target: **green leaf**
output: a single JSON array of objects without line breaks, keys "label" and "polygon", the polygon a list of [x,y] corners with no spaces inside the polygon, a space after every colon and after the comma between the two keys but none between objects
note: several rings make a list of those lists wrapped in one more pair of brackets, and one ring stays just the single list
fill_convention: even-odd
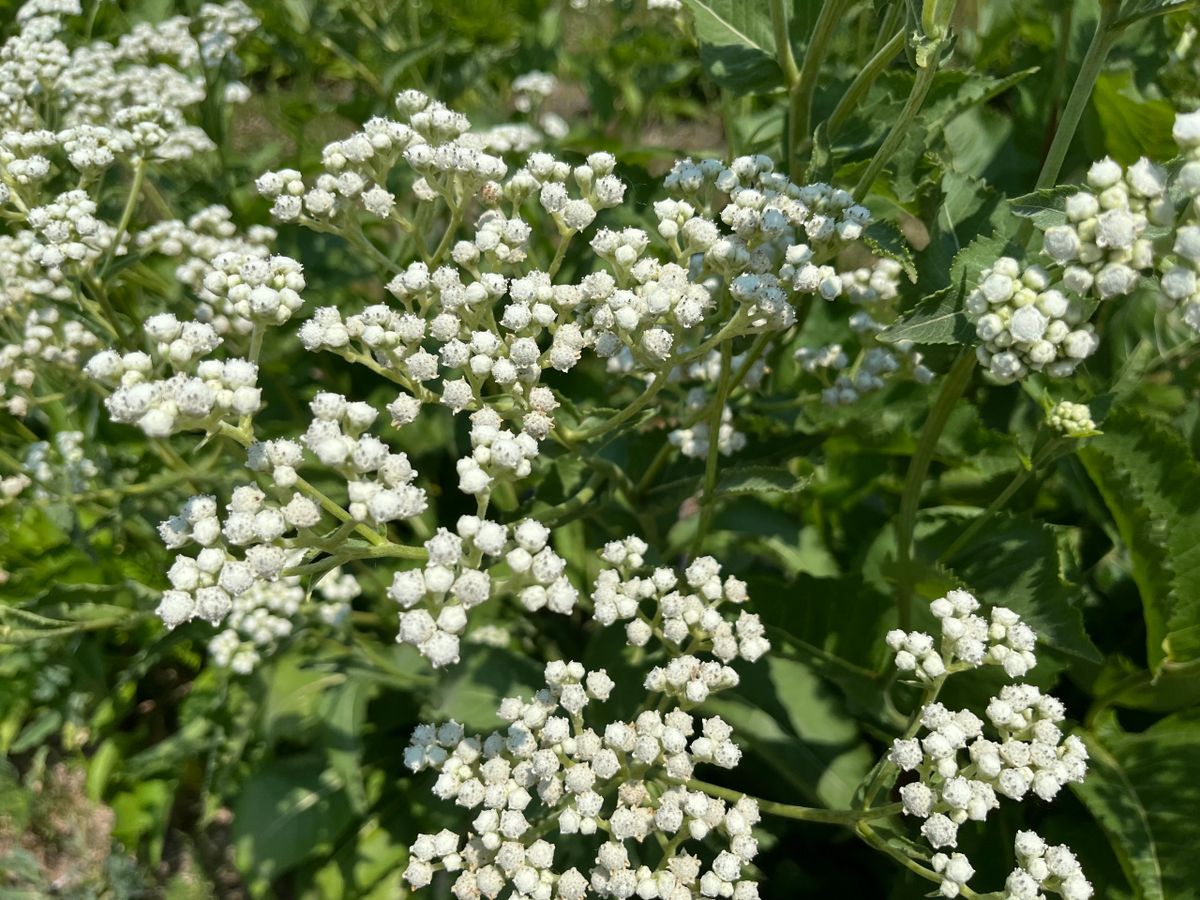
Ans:
[{"label": "green leaf", "polygon": [[863,235],[863,242],[876,256],[893,260],[901,265],[905,273],[913,283],[917,280],[917,272],[910,245],[896,225],[886,221],[877,221],[868,226]]},{"label": "green leaf", "polygon": [[1043,231],[1054,226],[1065,224],[1067,220],[1064,205],[1066,199],[1079,191],[1079,187],[1072,185],[1064,185],[1046,189],[1040,189],[1030,193],[1013,198],[1009,202],[1010,211],[1018,217],[1031,220],[1038,229]]},{"label": "green leaf", "polygon": [[1112,715],[1105,717],[1093,733],[1081,733],[1091,756],[1088,778],[1072,788],[1104,829],[1128,879],[1141,900],[1169,900],[1193,895],[1200,880],[1200,858],[1195,851],[1195,811],[1200,805],[1200,724],[1194,712],[1167,717],[1138,735],[1121,731]]},{"label": "green leaf", "polygon": [[[1036,630],[1040,641],[1060,651],[1098,663],[1102,657],[1085,630],[1081,611],[1076,605],[1080,593],[1078,587],[1067,582],[1063,574],[1064,567],[1054,529],[1034,521],[1013,516],[999,516],[953,557],[960,561],[951,568],[986,605],[1011,608]],[[961,523],[949,525],[938,537],[950,541],[962,529]]]},{"label": "green leaf", "polygon": [[917,344],[967,344],[974,338],[974,332],[962,309],[963,291],[961,287],[950,286],[925,298],[880,333],[879,339],[886,342],[910,341]]},{"label": "green leaf", "polygon": [[1140,592],[1147,632],[1147,656],[1151,670],[1158,672],[1164,665],[1200,659],[1200,640],[1189,639],[1200,622],[1200,467],[1183,435],[1140,411],[1116,409],[1104,421],[1104,435],[1091,439],[1078,454],[1109,510],[1131,558],[1133,578]]},{"label": "green leaf", "polygon": [[727,469],[721,472],[717,481],[716,493],[720,495],[735,495],[769,493],[795,494],[803,490],[811,480],[811,476],[800,477],[781,467],[747,466]]},{"label": "green leaf", "polygon": [[742,93],[760,92],[782,86],[782,73],[776,61],[775,43],[768,0],[683,0],[694,15],[696,34],[700,42],[700,60],[707,74],[720,86]]},{"label": "green leaf", "polygon": [[1143,156],[1158,160],[1168,160],[1176,154],[1176,147],[1172,135],[1175,113],[1173,105],[1166,99],[1145,99],[1139,93],[1133,79],[1133,70],[1103,72],[1096,81],[1092,94],[1092,103],[1100,122],[1107,152],[1122,165],[1130,165]]},{"label": "green leaf", "polygon": [[426,711],[430,721],[455,720],[472,730],[486,731],[503,726],[496,713],[501,699],[512,696],[531,696],[544,683],[541,667],[528,658],[503,648],[474,645],[464,646],[461,664],[448,670],[431,693]]},{"label": "green leaf", "polygon": [[1001,256],[1019,254],[1019,250],[1002,236],[980,236],[956,254],[950,268],[950,286],[926,297],[880,334],[882,340],[890,342],[905,340],[920,344],[955,344],[972,345],[975,341],[975,330],[967,318],[962,306],[966,294],[978,284],[982,270],[990,267]]},{"label": "green leaf", "polygon": [[851,802],[855,789],[874,761],[852,718],[848,716],[839,696],[805,664],[773,655],[744,673],[736,697],[724,694],[705,703],[704,708],[723,716],[738,734],[748,738],[751,749],[774,769],[774,774],[809,797],[833,808],[844,808]]},{"label": "green leaf", "polygon": [[308,859],[328,854],[351,820],[352,814],[340,777],[327,766],[320,753],[270,762],[253,773],[242,786],[236,798],[231,834],[237,867],[251,879],[252,891],[259,896],[266,894],[273,880]]},{"label": "green leaf", "polygon": [[322,696],[321,717],[325,734],[322,742],[332,769],[339,775],[346,786],[347,796],[355,812],[360,815],[366,811],[367,799],[362,774],[362,755],[361,736],[366,717],[367,705],[374,687],[368,682],[350,676],[346,682]]}]

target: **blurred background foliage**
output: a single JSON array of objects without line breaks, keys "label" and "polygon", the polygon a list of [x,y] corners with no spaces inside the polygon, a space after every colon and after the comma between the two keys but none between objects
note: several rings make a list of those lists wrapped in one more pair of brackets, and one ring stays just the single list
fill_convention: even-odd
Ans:
[{"label": "blurred background foliage", "polygon": [[[511,622],[513,647],[473,647],[461,666],[436,680],[413,653],[397,647],[383,584],[390,573],[355,568],[365,588],[348,633],[301,632],[249,678],[204,666],[205,624],[165,632],[150,611],[169,562],[153,528],[216,471],[218,457],[199,453],[191,480],[163,473],[142,438],[83,404],[98,486],[0,509],[0,897],[199,897],[398,898],[409,841],[452,821],[402,769],[400,755],[413,725],[430,717],[492,727],[497,698],[538,685],[541,660],[567,649],[600,666],[622,652],[618,635],[602,632],[580,647],[578,621]],[[1194,582],[1167,583],[1200,538],[1200,422],[1194,344],[1167,340],[1152,300],[1105,309],[1102,347],[1076,385],[1110,414],[1101,439],[1036,471],[988,531],[911,576],[928,598],[960,581],[1024,614],[1050,644],[1034,680],[1061,693],[1096,753],[1094,777],[1052,807],[1006,808],[962,839],[983,883],[1000,884],[1011,867],[1011,831],[1030,826],[1076,849],[1101,898],[1197,897],[1200,872],[1191,846],[1200,773],[1200,619],[1167,635],[1145,613],[1152,602],[1200,604]],[[255,0],[262,27],[242,52],[252,97],[228,123],[208,108],[203,122],[221,147],[194,180],[157,186],[192,209],[223,202],[241,225],[269,221],[252,179],[269,168],[317,169],[324,144],[389,111],[396,91],[416,86],[487,126],[514,120],[513,78],[534,69],[555,73],[561,85],[545,106],[569,126],[557,149],[567,158],[601,149],[615,152],[637,203],[678,156],[783,155],[782,75],[771,60],[733,66],[707,45],[690,15],[653,12],[630,0],[579,8],[538,0]],[[751,755],[735,786],[777,800],[845,806],[913,698],[888,688],[882,636],[894,620],[892,515],[930,391],[902,384],[843,409],[824,408],[788,354],[780,355],[763,395],[739,415],[751,442],[725,475],[710,547],[749,587],[779,652],[710,708],[729,720]],[[953,60],[938,76],[915,131],[890,166],[890,190],[870,199],[877,214],[900,223],[920,278],[906,304],[951,283],[954,257],[977,235],[1011,236],[1008,199],[1029,192],[1096,20],[1096,0],[962,1],[956,15]],[[1200,104],[1194,13],[1132,26],[1101,76],[1060,180],[1073,183],[1096,157],[1169,159],[1173,113]],[[1034,450],[1046,385],[1032,379],[1025,388],[977,385],[951,417],[916,532],[922,560],[938,560],[967,520],[1024,470]],[[919,897],[928,885],[865,853],[849,834],[815,825],[775,822],[760,860],[766,897]],[[699,483],[702,462],[672,462],[635,511],[606,487],[586,516],[559,527],[556,540],[577,584],[590,584],[586,549],[639,528],[665,558],[686,549],[696,522],[677,513]],[[913,72],[901,54],[834,132],[817,131],[809,176],[852,186],[908,94]],[[278,249],[305,262],[309,307],[362,303],[383,294],[377,274],[335,238],[283,227]],[[891,3],[855,3],[815,93],[813,121],[826,122],[866,58],[886,40]],[[427,429],[399,441],[431,484],[449,484],[464,426],[432,414]],[[198,8],[199,3],[87,1],[79,28],[100,36]],[[657,455],[662,432],[628,433],[602,448],[599,460],[638,473]],[[538,492],[546,504],[572,497],[589,480],[596,462],[560,455]],[[312,358],[327,388],[374,399],[388,392],[370,373]],[[283,352],[264,368],[280,430],[299,403]],[[610,405],[602,367],[579,367],[570,393]],[[963,677],[947,703],[979,702],[996,684],[985,672]],[[793,40],[802,49],[821,2],[794,0]],[[0,447],[39,436],[5,415]],[[833,320],[818,306],[804,335],[816,343]],[[954,348],[933,346],[930,366],[945,372]],[[450,491],[435,504],[444,522],[458,511]],[[11,22],[18,3],[0,0],[0,23]],[[586,261],[577,245],[564,274]]]}]

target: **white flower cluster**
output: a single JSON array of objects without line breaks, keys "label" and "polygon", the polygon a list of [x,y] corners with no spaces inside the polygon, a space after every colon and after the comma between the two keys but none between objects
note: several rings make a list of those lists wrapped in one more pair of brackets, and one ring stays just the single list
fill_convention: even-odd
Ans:
[{"label": "white flower cluster", "polygon": [[1144,158],[1126,169],[1108,157],[1089,168],[1086,187],[1067,197],[1064,204],[1065,223],[1044,228],[1042,253],[1050,262],[1049,266],[1026,265],[1004,256],[982,272],[978,286],[967,296],[965,307],[982,343],[976,350],[980,361],[1001,382],[1016,381],[1031,372],[1044,372],[1055,379],[1068,376],[1099,347],[1099,339],[1088,319],[1096,303],[1131,294],[1142,284],[1152,284],[1165,306],[1179,309],[1184,323],[1200,331],[1200,289],[1197,277],[1200,255],[1200,113],[1178,114],[1172,134],[1188,159],[1175,175]]},{"label": "white flower cluster", "polygon": [[[177,515],[160,523],[159,532],[168,549],[179,549],[194,543],[201,548],[195,556],[177,555],[167,575],[173,588],[164,592],[156,612],[169,629],[198,618],[217,626],[234,610],[234,602],[262,582],[275,582],[293,558],[283,540],[289,533],[316,525],[322,515],[315,502],[298,493],[285,505],[268,501],[266,495],[255,485],[243,485],[233,489],[224,522],[220,520],[215,497],[193,496]],[[246,603],[245,613],[264,601],[261,594]]]},{"label": "white flower cluster", "polygon": [[[694,423],[687,427],[674,429],[668,434],[668,441],[678,448],[683,456],[695,459],[706,459],[709,451],[711,425],[703,416],[708,406],[708,393],[702,388],[694,388],[687,393],[683,410]],[[746,434],[736,430],[733,409],[726,403],[722,408],[721,419],[717,435],[717,450],[723,456],[730,456],[745,448],[747,441]]]},{"label": "white flower cluster", "polygon": [[954,590],[930,603],[931,612],[941,623],[941,643],[925,632],[894,630],[887,634],[886,643],[895,654],[895,664],[901,672],[912,672],[923,682],[940,679],[952,673],[989,664],[1000,665],[1011,678],[1022,677],[1036,665],[1036,633],[1011,610],[993,606],[989,620],[975,614],[981,605],[974,596],[963,590]]},{"label": "white flower cluster", "polygon": [[[678,163],[663,183],[672,198],[654,203],[658,234],[674,258],[660,259],[646,230],[599,228],[587,246],[599,266],[571,281],[555,282],[571,237],[592,227],[598,212],[624,203],[626,186],[615,174],[616,160],[608,153],[592,153],[581,165],[569,165],[544,152],[531,152],[517,169],[485,152],[466,118],[413,90],[396,98],[404,122],[375,119],[362,132],[325,149],[324,172],[312,190],[295,170],[266,173],[258,190],[274,199],[276,217],[343,235],[393,271],[386,289],[400,305],[375,303],[356,313],[324,306],[300,328],[307,349],[332,351],[386,375],[416,401],[508,419],[538,441],[549,435],[556,399],[539,385],[545,370],[570,371],[589,347],[615,371],[641,377],[681,370],[709,352],[703,332],[717,329],[731,339],[757,328],[785,328],[795,320],[793,301],[817,290],[824,261],[861,236],[869,215],[845,192],[823,185],[795,186],[765,157],[742,157],[727,166],[714,161]],[[354,212],[357,199],[384,183],[409,185],[403,199],[442,206],[449,221],[439,248],[430,255],[415,234],[423,260],[400,265],[385,261]],[[673,441],[687,454],[706,453],[708,422],[687,409]],[[528,265],[528,245],[536,228],[557,236],[560,251],[546,272]],[[476,494],[485,485],[486,463],[462,461],[463,490]],[[880,277],[847,276],[846,293],[887,291]],[[730,411],[718,440],[727,454],[742,445]],[[412,234],[407,204],[390,207],[393,228]],[[716,321],[716,295],[727,291],[734,302],[732,314]],[[458,232],[474,206],[481,210],[461,239]],[[403,401],[399,423],[414,415],[412,403]],[[697,388],[689,400],[695,407],[703,400]],[[879,370],[890,367],[880,351]]]},{"label": "white flower cluster", "polygon": [[88,489],[100,471],[94,459],[89,458],[84,449],[85,437],[81,431],[59,431],[54,434],[52,441],[37,441],[27,446],[22,462],[24,472],[15,477],[23,490],[30,485],[34,486],[33,495],[38,498],[55,497],[68,499]]},{"label": "white flower cluster", "polygon": [[[219,667],[228,668],[238,674],[249,674],[276,645],[292,633],[309,597],[298,576],[284,576],[275,581],[256,581],[248,590],[232,598],[232,608],[223,623],[225,627],[210,640],[208,645],[209,659]],[[361,587],[352,575],[334,569],[323,575],[315,590],[323,600],[313,598],[312,611],[318,620],[329,627],[347,619],[352,599],[361,593]]]},{"label": "white flower cluster", "polygon": [[[510,724],[506,730],[469,737],[457,723],[418,726],[404,758],[412,771],[436,770],[435,796],[477,813],[465,835],[450,830],[417,836],[404,877],[414,889],[429,886],[438,870],[456,873],[451,893],[459,900],[507,895],[535,900],[638,897],[674,900],[710,897],[757,900],[757,885],[743,873],[758,852],[751,830],[760,818],[756,803],[746,797],[732,805],[681,785],[700,761],[732,769],[740,758],[728,725],[716,716],[704,721],[697,735],[695,718],[681,710],[643,712],[633,722],[611,721],[599,732],[584,724],[591,701],[605,701],[615,686],[604,670],[586,672],[580,663],[559,661],[546,665],[547,686],[527,702],[513,697],[502,702],[498,715]],[[544,837],[553,829],[576,840],[603,832],[590,872],[555,869],[555,842]],[[707,863],[680,845],[699,850],[707,837],[721,846]],[[641,850],[652,836],[665,848],[653,868]],[[639,850],[630,854],[631,840]]]},{"label": "white flower cluster", "polygon": [[802,347],[795,351],[795,357],[804,371],[818,376],[824,385],[821,395],[824,403],[830,406],[846,406],[854,404],[864,395],[881,390],[889,383],[905,377],[921,385],[933,382],[934,374],[923,362],[923,357],[910,341],[901,341],[885,346],[875,340],[894,316],[902,266],[894,260],[881,258],[868,267],[822,276],[820,294],[831,300],[842,296],[860,308],[848,315],[848,329],[859,347],[852,358],[844,343],[833,343],[815,347]]},{"label": "white flower cluster", "polygon": [[[1060,725],[1066,714],[1062,702],[1025,683],[1004,686],[985,708],[986,721],[969,710],[951,711],[939,702],[927,702],[909,735],[894,741],[887,760],[898,769],[917,777],[899,787],[904,814],[923,819],[921,833],[936,850],[957,847],[958,827],[969,821],[984,821],[1003,796],[1019,802],[1031,791],[1046,802],[1052,800],[1065,784],[1081,782],[1086,775],[1088,752],[1078,736],[1064,736]],[[995,607],[990,622],[975,614],[979,603],[966,591],[954,591],[932,603],[933,613],[942,621],[942,643],[937,649],[929,634],[894,631],[886,636],[901,671],[914,671],[936,691],[946,676],[990,662],[1003,666],[1010,678],[1024,675],[1034,664],[1035,634],[1010,611]],[[975,871],[963,853],[938,853],[933,858],[934,869],[942,876],[941,894],[956,898]]]},{"label": "white flower cluster", "polygon": [[[498,589],[516,596],[523,608],[532,613],[545,608],[562,615],[573,612],[578,593],[564,575],[565,561],[548,546],[550,530],[534,519],[526,519],[511,528],[477,516],[461,516],[455,534],[443,527],[424,544],[429,560],[424,568],[396,572],[388,594],[401,608],[397,641],[415,646],[436,668],[459,662],[460,638],[465,631],[470,610],[488,601]],[[488,568],[503,563],[508,575],[501,583],[494,583]]]},{"label": "white flower cluster", "polygon": [[[227,207],[209,206],[190,216],[186,222],[175,220],[160,221],[140,231],[137,236],[137,246],[144,252],[155,251],[171,257],[184,257],[175,271],[175,278],[194,292],[198,300],[195,310],[196,320],[211,324],[219,335],[252,333],[256,320],[269,324],[280,324],[299,308],[300,300],[296,295],[304,286],[301,266],[286,257],[272,257],[270,247],[276,236],[274,229],[254,225],[244,236],[238,233]],[[253,293],[262,286],[270,287],[276,296],[261,291]]]},{"label": "white flower cluster", "polygon": [[1200,109],[1192,113],[1177,116],[1173,132],[1174,137],[1187,159],[1172,182],[1172,189],[1188,199],[1175,233],[1175,241],[1171,249],[1173,255],[1166,255],[1162,263],[1160,286],[1166,300],[1180,310],[1183,320],[1193,331],[1200,332]]},{"label": "white flower cluster", "polygon": [[215,431],[223,421],[254,415],[262,405],[257,365],[244,359],[203,359],[219,346],[222,340],[211,325],[195,321],[181,322],[171,313],[161,313],[147,319],[144,325],[145,334],[156,343],[156,356],[176,372],[165,378],[155,378],[155,360],[151,355],[137,350],[121,354],[113,350],[105,350],[93,356],[84,367],[84,374],[105,384],[118,385],[104,403],[114,421],[136,425],[149,437],[164,437],[186,430]]},{"label": "white flower cluster", "polygon": [[1068,437],[1087,437],[1098,433],[1096,424],[1091,416],[1091,411],[1088,405],[1063,400],[1053,406],[1047,414],[1047,422],[1051,428]]},{"label": "white flower cluster", "polygon": [[72,190],[59,195],[47,204],[29,209],[26,219],[35,236],[28,250],[29,258],[41,266],[52,281],[60,281],[68,274],[76,275],[91,270],[107,251],[119,256],[125,252],[124,245],[114,247],[116,228],[96,217],[97,204],[85,190]]},{"label": "white flower cluster", "polygon": [[[713,692],[737,686],[740,676],[729,664],[737,659],[755,663],[771,646],[759,617],[742,609],[735,621],[725,618],[723,604],[743,605],[749,600],[745,583],[731,575],[721,579],[721,565],[711,557],[699,557],[686,568],[681,579],[676,571],[662,566],[647,573],[644,558],[649,546],[638,537],[606,543],[600,557],[608,567],[601,569],[592,590],[593,618],[605,627],[624,620],[627,642],[632,646],[645,647],[653,636],[672,658],[664,665],[652,668],[645,681],[646,689],[678,698],[689,707],[702,702]],[[716,660],[702,660],[696,653],[710,653]]]},{"label": "white flower cluster", "polygon": [[[51,175],[51,155],[59,152],[69,165],[90,180],[118,162],[134,158],[179,161],[214,147],[203,130],[187,123],[186,112],[206,98],[205,80],[200,68],[221,65],[240,38],[257,27],[257,20],[240,0],[221,5],[205,4],[199,13],[200,39],[191,35],[189,19],[177,16],[153,25],[140,23],[114,45],[98,41],[72,49],[64,42],[70,33],[64,18],[82,14],[78,2],[49,3],[33,0],[22,7],[17,16],[19,31],[6,41],[0,53],[0,82],[6,86],[0,101],[0,170],[12,195],[6,200],[29,209],[23,189]],[[56,122],[57,131],[46,131],[44,122]]]},{"label": "white flower cluster", "polygon": [[1057,893],[1066,900],[1090,900],[1095,890],[1086,878],[1074,853],[1065,845],[1048,845],[1045,840],[1033,831],[1018,831],[1015,840],[1017,865],[1006,881],[1005,900],[1045,900],[1044,890]]},{"label": "white flower cluster", "polygon": [[[352,402],[342,395],[330,392],[319,392],[310,403],[313,418],[300,441],[324,467],[345,479],[349,501],[347,510],[352,520],[379,525],[420,515],[427,507],[426,491],[412,483],[417,475],[405,453],[392,451],[382,440],[366,431],[378,416],[378,410],[370,404],[359,401]],[[252,446],[249,461],[250,468],[262,471],[270,469],[278,476],[280,469],[294,468],[301,458],[298,445],[285,439],[265,442],[259,455]]]},{"label": "white flower cluster", "polygon": [[1086,773],[1088,753],[1081,740],[1072,735],[1064,738],[1059,724],[1065,716],[1062,703],[1027,684],[1007,685],[989,703],[986,713],[998,739],[985,737],[983,720],[968,710],[951,711],[938,702],[923,707],[920,722],[926,732],[925,737],[895,740],[889,759],[902,770],[917,773],[918,779],[899,788],[905,814],[923,819],[922,833],[934,848],[956,847],[958,827],[967,821],[983,821],[999,804],[998,795],[1020,802],[1030,791],[1045,801],[1052,800],[1066,783],[1082,781]]},{"label": "white flower cluster", "polygon": [[78,372],[83,356],[93,353],[100,344],[99,338],[78,321],[64,317],[56,307],[33,307],[26,313],[20,333],[21,342],[0,344],[0,399],[8,413],[23,418],[37,402],[35,389],[40,379],[44,382],[51,369],[73,374]]},{"label": "white flower cluster", "polygon": [[[679,198],[654,204],[660,222],[658,230],[681,260],[700,252],[705,272],[722,277],[753,328],[785,329],[795,322],[792,295],[837,297],[843,289],[834,269],[824,262],[861,237],[870,219],[869,211],[854,202],[850,193],[821,183],[800,186],[791,182],[766,156],[737,157],[728,167],[716,160],[678,162],[663,182],[667,192]],[[711,208],[724,195],[728,202],[713,214],[730,230],[723,235],[713,219],[700,216],[697,211]],[[806,242],[793,242],[802,236]]]},{"label": "white flower cluster", "polygon": [[0,507],[8,505],[20,497],[27,488],[33,483],[31,478],[24,472],[0,478]]},{"label": "white flower cluster", "polygon": [[977,335],[982,342],[977,349],[978,359],[998,381],[1007,382],[1018,380],[1032,371],[1044,372],[1054,378],[1066,377],[1098,349],[1099,340],[1080,300],[1052,287],[1052,276],[1047,269],[1036,265],[1024,266],[1012,257],[1001,257],[989,268],[982,271],[979,285],[966,297],[965,308],[974,321]]},{"label": "white flower cluster", "polygon": [[1063,268],[1063,283],[1070,290],[1081,295],[1094,294],[1100,301],[1130,294],[1140,281],[1140,272],[1153,267],[1154,247],[1146,232],[1152,226],[1168,227],[1173,224],[1175,212],[1167,193],[1167,171],[1143,158],[1127,170],[1108,157],[1091,165],[1086,178],[1087,188],[1067,197],[1065,204],[1067,224],[1049,227],[1043,234],[1043,253]]}]

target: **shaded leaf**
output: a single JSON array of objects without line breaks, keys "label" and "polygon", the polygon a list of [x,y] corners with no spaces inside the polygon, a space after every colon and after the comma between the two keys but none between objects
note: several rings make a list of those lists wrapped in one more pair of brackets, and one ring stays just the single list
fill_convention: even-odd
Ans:
[{"label": "shaded leaf", "polygon": [[694,15],[696,34],[700,42],[700,60],[707,74],[720,85],[735,91],[748,93],[768,90],[782,85],[782,73],[775,59],[775,44],[768,0],[683,0]]}]

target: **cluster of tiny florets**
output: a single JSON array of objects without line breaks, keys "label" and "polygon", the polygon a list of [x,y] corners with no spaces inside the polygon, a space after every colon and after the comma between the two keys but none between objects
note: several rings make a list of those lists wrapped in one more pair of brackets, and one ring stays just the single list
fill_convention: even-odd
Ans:
[{"label": "cluster of tiny florets", "polygon": [[1048,411],[1046,421],[1054,430],[1067,437],[1079,438],[1097,434],[1097,426],[1093,419],[1088,405],[1063,400],[1057,403]]},{"label": "cluster of tiny florets", "polygon": [[901,672],[911,672],[922,681],[941,679],[949,673],[988,664],[1000,665],[1009,677],[1022,677],[1036,665],[1036,633],[1011,610],[1001,607],[992,607],[989,620],[975,613],[981,606],[973,595],[963,590],[954,590],[930,603],[931,613],[940,621],[941,635],[940,642],[925,632],[894,630],[887,633],[886,642],[895,654],[895,664]]},{"label": "cluster of tiny florets", "polygon": [[[698,897],[758,898],[757,887],[744,871],[758,852],[751,830],[760,818],[756,803],[746,797],[733,805],[682,785],[698,762],[733,768],[740,758],[728,725],[716,716],[697,724],[692,715],[679,709],[643,712],[633,722],[609,721],[597,731],[586,724],[587,714],[609,697],[615,685],[604,670],[588,672],[577,662],[552,662],[546,666],[546,687],[529,700],[505,699],[497,712],[509,727],[487,735],[468,736],[457,723],[418,726],[405,753],[405,764],[416,773],[430,768],[438,773],[432,793],[475,814],[468,831],[420,835],[412,847],[405,879],[414,889],[429,886],[440,869],[455,877],[450,892],[459,900],[499,896],[509,888],[513,897],[568,900],[641,897],[687,900]],[[580,845],[591,836],[604,837],[595,846],[591,870],[555,867],[556,833]],[[669,848],[652,867],[644,850],[653,836]]]},{"label": "cluster of tiny florets", "polygon": [[[531,518],[510,527],[476,516],[461,516],[455,533],[443,528],[424,544],[428,560],[424,567],[396,572],[388,594],[400,607],[398,641],[415,646],[436,668],[459,662],[460,639],[466,628],[470,610],[488,601],[498,590],[516,597],[523,608],[532,613],[545,608],[560,614],[571,614],[579,594],[564,575],[566,562],[547,545],[551,530]],[[503,563],[507,569],[504,579],[493,579],[489,568]]]},{"label": "cluster of tiny florets", "polygon": [[1057,893],[1065,900],[1090,900],[1095,890],[1086,878],[1075,854],[1065,845],[1050,845],[1034,831],[1018,831],[1014,843],[1017,865],[1007,879],[1005,887],[1005,900],[1044,900],[1046,891]]},{"label": "cluster of tiny florets", "polygon": [[[664,566],[646,572],[644,557],[649,548],[643,540],[633,536],[606,544],[600,555],[606,567],[601,569],[592,591],[593,617],[604,627],[624,620],[628,644],[642,647],[655,637],[673,654],[706,651],[725,664],[739,658],[754,663],[771,648],[758,616],[742,609],[734,621],[725,617],[727,605],[742,606],[749,600],[746,583],[732,576],[721,579],[721,565],[711,556],[698,557],[681,574]],[[685,691],[699,691],[705,680],[698,663],[694,670],[690,662],[680,673],[695,671],[699,682],[695,688],[678,685]],[[716,669],[717,680],[706,683],[710,690],[730,678],[726,665]]]},{"label": "cluster of tiny florets", "polygon": [[1200,331],[1200,159],[1200,113],[1178,114],[1173,133],[1187,161],[1174,173],[1144,158],[1125,169],[1109,157],[1097,162],[1087,171],[1086,186],[1064,199],[1061,224],[1046,225],[1041,239],[1046,266],[1026,264],[1005,256],[981,272],[978,284],[966,299],[965,309],[981,342],[976,351],[980,361],[998,381],[1011,382],[1037,371],[1056,378],[1068,376],[1099,347],[1099,338],[1089,320],[1096,304],[1129,295],[1142,286],[1150,287],[1168,309],[1177,309],[1182,322]]},{"label": "cluster of tiny florets", "polygon": [[[916,776],[898,788],[904,813],[922,820],[921,833],[935,850],[957,847],[959,827],[969,821],[984,821],[1003,797],[1019,802],[1030,793],[1050,802],[1066,784],[1083,781],[1087,770],[1088,751],[1079,737],[1063,734],[1064,704],[1030,684],[1005,685],[987,705],[984,719],[967,709],[952,710],[937,702],[926,702],[910,735],[894,741],[887,759],[899,770]],[[979,603],[966,591],[954,591],[932,603],[933,613],[942,622],[942,640],[938,647],[927,633],[894,631],[886,637],[901,671],[913,671],[936,692],[947,676],[988,663],[999,664],[1011,678],[1023,676],[1036,662],[1033,652],[1036,635],[1014,612],[994,607],[990,622],[975,614]],[[941,894],[956,898],[975,871],[963,853],[937,853],[933,859],[935,871],[942,876]]]}]

